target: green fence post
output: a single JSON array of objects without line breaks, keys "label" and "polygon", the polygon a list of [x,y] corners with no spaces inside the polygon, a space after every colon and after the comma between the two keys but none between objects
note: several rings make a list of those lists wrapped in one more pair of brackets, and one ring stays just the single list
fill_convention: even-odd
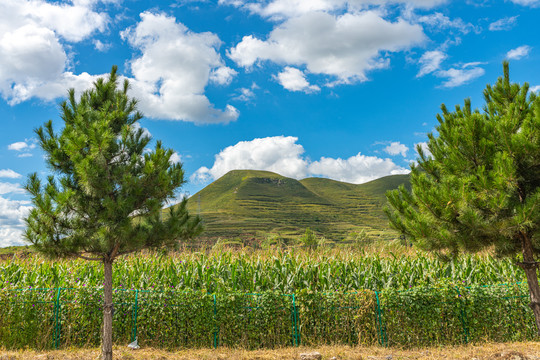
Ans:
[{"label": "green fence post", "polygon": [[292,311],[291,318],[292,322],[293,340],[293,344],[298,347],[300,344],[300,340],[299,338],[300,336],[298,332],[298,319],[297,310],[295,302],[295,295],[293,292],[292,297]]},{"label": "green fence post", "polygon": [[466,308],[466,300],[464,297],[462,306],[460,301],[461,295],[458,287],[455,287],[458,296],[457,299],[460,310],[460,318],[462,326],[463,332],[463,341],[466,345],[468,342],[469,334],[469,330],[467,325]]},{"label": "green fence post", "polygon": [[213,294],[213,309],[214,329],[214,340],[213,342],[214,348],[217,348],[219,344],[219,328],[217,318],[217,311],[216,300],[216,296],[217,295]]},{"label": "green fence post", "polygon": [[54,313],[55,319],[54,343],[54,348],[57,349],[59,344],[61,327],[60,313],[61,309],[60,298],[62,287],[58,288],[57,294],[55,302],[55,309]]},{"label": "green fence post", "polygon": [[134,342],[137,338],[137,327],[138,307],[138,295],[139,291],[137,288],[136,292],[135,301],[132,310],[132,333],[131,342]]},{"label": "green fence post", "polygon": [[379,331],[379,342],[381,346],[386,346],[387,344],[383,323],[382,314],[379,297],[379,292],[375,291],[376,298],[377,312],[377,316]]}]

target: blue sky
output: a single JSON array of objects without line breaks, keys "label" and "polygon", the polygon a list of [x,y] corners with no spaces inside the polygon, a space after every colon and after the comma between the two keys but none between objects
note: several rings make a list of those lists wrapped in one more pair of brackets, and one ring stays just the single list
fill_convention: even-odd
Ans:
[{"label": "blue sky", "polygon": [[470,96],[475,107],[482,107],[482,89],[501,75],[503,59],[510,59],[512,80],[529,83],[533,91],[540,90],[540,40],[537,34],[540,0],[483,1],[407,0],[215,0],[200,1],[86,0],[58,1],[32,0],[4,0],[0,1],[0,229],[0,246],[22,244],[23,220],[31,205],[21,187],[30,172],[48,173],[33,130],[49,119],[60,129],[59,104],[70,87],[79,93],[118,64],[120,74],[131,82],[131,95],[139,99],[139,109],[146,115],[140,126],[176,152],[173,161],[182,161],[188,182],[180,192],[193,194],[231,169],[264,169],[299,179],[316,175],[357,184],[391,174],[407,173],[410,162],[416,158],[415,146],[426,142],[426,133],[433,131],[441,102],[452,108]]}]

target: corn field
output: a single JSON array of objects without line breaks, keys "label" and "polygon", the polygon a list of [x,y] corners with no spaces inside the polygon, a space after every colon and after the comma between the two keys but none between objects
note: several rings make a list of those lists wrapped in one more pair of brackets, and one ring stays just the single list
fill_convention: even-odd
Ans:
[{"label": "corn field", "polygon": [[[290,252],[247,253],[230,251],[222,251],[214,253],[182,253],[169,256],[157,254],[147,254],[143,256],[133,256],[118,260],[114,265],[113,287],[121,289],[147,289],[202,290],[210,293],[227,292],[252,292],[277,291],[283,293],[293,293],[303,289],[326,292],[347,292],[361,290],[404,289],[435,284],[443,280],[464,285],[512,283],[525,281],[524,272],[509,260],[496,259],[486,255],[469,255],[447,262],[427,256],[398,256],[382,257],[375,255],[351,255],[346,253]],[[102,285],[103,269],[101,264],[82,260],[65,260],[52,262],[37,256],[24,259],[0,262],[0,287],[19,288],[69,288],[96,287]]]},{"label": "corn field", "polygon": [[[299,252],[295,253],[280,252],[253,253],[220,251],[213,253],[148,254],[124,258],[114,265],[114,342],[124,345],[136,339],[141,345],[167,349],[228,346],[249,348],[331,344],[405,346],[447,345],[487,341],[520,341],[533,339],[535,334],[534,320],[521,270],[508,261],[485,256],[468,256],[448,262],[425,256],[361,256],[344,253]],[[102,269],[99,263],[76,260],[50,261],[36,257],[0,262],[0,347],[37,349],[98,346],[102,316]]]}]

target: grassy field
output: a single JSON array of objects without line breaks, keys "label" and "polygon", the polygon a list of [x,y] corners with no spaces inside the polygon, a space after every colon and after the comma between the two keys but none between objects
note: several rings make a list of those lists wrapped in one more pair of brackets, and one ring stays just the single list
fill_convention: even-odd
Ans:
[{"label": "grassy field", "polygon": [[393,239],[399,235],[390,230],[382,208],[386,202],[385,192],[402,184],[408,185],[408,175],[389,176],[367,183],[358,185],[320,178],[308,178],[299,181],[266,171],[236,170],[228,173],[191,197],[187,207],[192,214],[199,213],[205,222],[206,230],[202,237],[211,238],[232,238],[239,237],[244,239],[263,238],[269,235],[279,235],[287,240],[304,232],[305,228],[310,228],[320,235],[337,242],[350,238],[351,234],[363,230],[373,239]]},{"label": "grassy field", "polygon": [[[324,360],[328,360],[334,357],[340,360],[384,360],[388,359],[397,360],[413,359],[420,360],[436,360],[443,359],[466,360],[531,360],[540,359],[540,342],[524,342],[522,343],[507,343],[497,344],[491,343],[479,345],[436,347],[432,347],[402,350],[379,347],[359,347],[337,346],[286,348],[269,350],[213,349],[180,350],[172,352],[159,349],[151,349],[130,350],[125,347],[114,346],[114,357],[121,360],[190,360],[196,359],[207,360],[291,360],[300,359],[300,353],[316,351],[322,355]],[[37,359],[50,360],[99,360],[100,349],[96,348],[92,349],[73,349],[57,351],[39,352],[29,350],[23,351],[14,351],[0,350],[0,359],[21,360],[33,360]]]}]

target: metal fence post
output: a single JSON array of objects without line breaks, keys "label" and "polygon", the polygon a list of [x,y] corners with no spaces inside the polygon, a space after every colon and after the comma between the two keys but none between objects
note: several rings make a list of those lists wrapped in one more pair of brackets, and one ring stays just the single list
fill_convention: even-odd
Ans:
[{"label": "metal fence post", "polygon": [[379,292],[375,291],[377,310],[377,316],[379,332],[379,342],[381,346],[387,346],[387,343],[386,336],[383,323],[381,307],[380,305]]},{"label": "metal fence post", "polygon": [[466,345],[468,342],[469,334],[469,330],[467,325],[466,306],[466,300],[467,299],[463,298],[463,304],[461,304],[460,298],[463,296],[461,295],[458,287],[455,288],[458,296],[457,298],[458,304],[460,311],[460,318],[462,326],[463,332],[463,341]]},{"label": "metal fence post", "polygon": [[136,292],[135,301],[132,310],[132,333],[131,342],[134,342],[137,338],[137,328],[138,308],[138,297],[139,291],[137,288]]},{"label": "metal fence post", "polygon": [[54,304],[55,306],[54,314],[55,318],[55,322],[54,341],[54,349],[58,349],[60,338],[61,325],[60,314],[61,309],[60,298],[62,288],[60,287],[59,286],[57,293],[56,299]]},{"label": "metal fence post", "polygon": [[214,329],[214,334],[213,342],[214,348],[217,348],[219,344],[219,328],[217,318],[217,309],[216,296],[217,295],[213,294],[213,309]]},{"label": "metal fence post", "polygon": [[298,315],[295,300],[295,295],[293,292],[292,297],[292,312],[291,314],[293,338],[293,345],[298,347],[300,344],[300,335],[298,332]]}]

